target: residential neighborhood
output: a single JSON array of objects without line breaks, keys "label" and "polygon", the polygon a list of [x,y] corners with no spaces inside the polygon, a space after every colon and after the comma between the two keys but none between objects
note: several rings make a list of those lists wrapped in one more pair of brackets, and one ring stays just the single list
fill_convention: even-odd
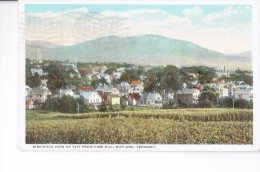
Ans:
[{"label": "residential neighborhood", "polygon": [[[150,66],[140,66],[132,65],[113,67],[109,64],[93,64],[85,65],[74,62],[67,61],[59,62],[40,61],[34,60],[30,60],[28,67],[28,79],[27,83],[32,85],[26,85],[25,95],[26,99],[26,108],[29,109],[41,108],[44,103],[49,99],[57,97],[61,99],[65,96],[69,96],[75,100],[82,97],[86,106],[92,106],[92,109],[99,110],[103,102],[107,105],[134,106],[156,108],[164,108],[167,103],[172,102],[171,108],[184,107],[199,107],[202,97],[208,94],[210,89],[216,96],[216,100],[212,100],[208,99],[214,103],[221,99],[229,98],[231,101],[241,99],[253,103],[253,86],[247,84],[243,81],[224,80],[223,77],[228,78],[225,67],[222,71],[218,68],[215,69],[214,77],[211,78],[210,82],[200,81],[199,74],[195,72],[184,72],[186,77],[190,79],[183,80],[188,83],[179,81],[179,84],[166,85],[163,90],[160,82],[154,81],[150,78],[150,73],[154,68]],[[148,84],[154,82],[152,86]],[[172,76],[169,75],[171,81]],[[38,84],[34,83],[38,80]],[[140,72],[137,74],[133,72]],[[64,78],[59,78],[59,76]]]}]

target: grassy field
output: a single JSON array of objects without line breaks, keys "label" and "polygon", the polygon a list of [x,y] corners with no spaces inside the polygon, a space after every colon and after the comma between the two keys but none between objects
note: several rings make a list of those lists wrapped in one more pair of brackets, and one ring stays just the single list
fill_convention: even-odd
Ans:
[{"label": "grassy field", "polygon": [[253,114],[252,110],[233,109],[173,109],[169,110],[147,109],[132,109],[132,111],[125,111],[101,113],[97,112],[80,114],[64,114],[56,112],[51,112],[36,110],[27,110],[26,115],[26,144],[46,144],[50,143],[55,144],[143,144],[252,144],[253,140],[253,127],[252,122],[253,118]]}]

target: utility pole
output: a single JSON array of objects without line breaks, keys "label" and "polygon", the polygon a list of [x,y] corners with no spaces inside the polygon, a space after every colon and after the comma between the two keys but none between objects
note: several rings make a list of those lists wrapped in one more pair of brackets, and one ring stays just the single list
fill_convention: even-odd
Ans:
[{"label": "utility pole", "polygon": [[233,109],[234,109],[235,97],[234,95],[232,98],[233,105]]},{"label": "utility pole", "polygon": [[78,115],[79,113],[79,102],[78,104]]}]

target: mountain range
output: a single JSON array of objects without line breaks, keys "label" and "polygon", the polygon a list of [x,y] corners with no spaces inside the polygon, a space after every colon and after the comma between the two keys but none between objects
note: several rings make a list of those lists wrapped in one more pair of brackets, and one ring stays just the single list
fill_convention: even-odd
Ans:
[{"label": "mountain range", "polygon": [[36,58],[38,49],[41,49],[42,58],[48,60],[57,60],[61,61],[70,60],[75,60],[79,62],[106,62],[127,63],[143,65],[165,65],[170,64],[178,66],[203,65],[214,66],[225,66],[231,68],[243,67],[246,68],[251,68],[251,56],[250,52],[242,54],[236,54],[228,55],[201,47],[191,42],[164,37],[156,35],[143,35],[141,36],[124,37],[112,36],[108,36],[69,46],[56,45],[48,42],[40,41],[26,41],[26,57],[32,59]]}]

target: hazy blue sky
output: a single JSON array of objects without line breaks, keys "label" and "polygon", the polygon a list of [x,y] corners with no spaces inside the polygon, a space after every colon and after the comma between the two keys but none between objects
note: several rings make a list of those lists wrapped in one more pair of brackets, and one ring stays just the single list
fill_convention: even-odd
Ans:
[{"label": "hazy blue sky", "polygon": [[[97,38],[99,36],[113,35],[124,36],[128,36],[148,34],[153,34],[165,36],[176,39],[180,39],[190,41],[207,48],[225,53],[234,53],[251,50],[251,25],[252,11],[251,6],[245,5],[90,5],[70,4],[64,5],[56,4],[42,4],[32,5],[25,5],[25,11],[28,17],[30,25],[34,25],[34,30],[30,28],[27,34],[28,39],[34,40],[39,39],[62,44],[69,45]],[[128,30],[124,33],[117,30],[109,29],[110,32],[100,30],[98,33],[98,26],[94,26],[93,19],[102,16],[106,22],[106,18],[118,17],[125,20],[121,21],[124,26],[121,30]],[[81,28],[92,21],[91,27],[87,27],[90,31]],[[36,27],[45,28],[46,33]],[[75,32],[75,27],[78,27],[79,34]],[[108,26],[105,23],[100,28]],[[55,24],[55,30],[51,30]],[[43,36],[44,33],[50,36]],[[93,36],[94,30],[96,34]],[[42,32],[37,34],[37,31]],[[90,32],[92,33],[90,37]]]}]

